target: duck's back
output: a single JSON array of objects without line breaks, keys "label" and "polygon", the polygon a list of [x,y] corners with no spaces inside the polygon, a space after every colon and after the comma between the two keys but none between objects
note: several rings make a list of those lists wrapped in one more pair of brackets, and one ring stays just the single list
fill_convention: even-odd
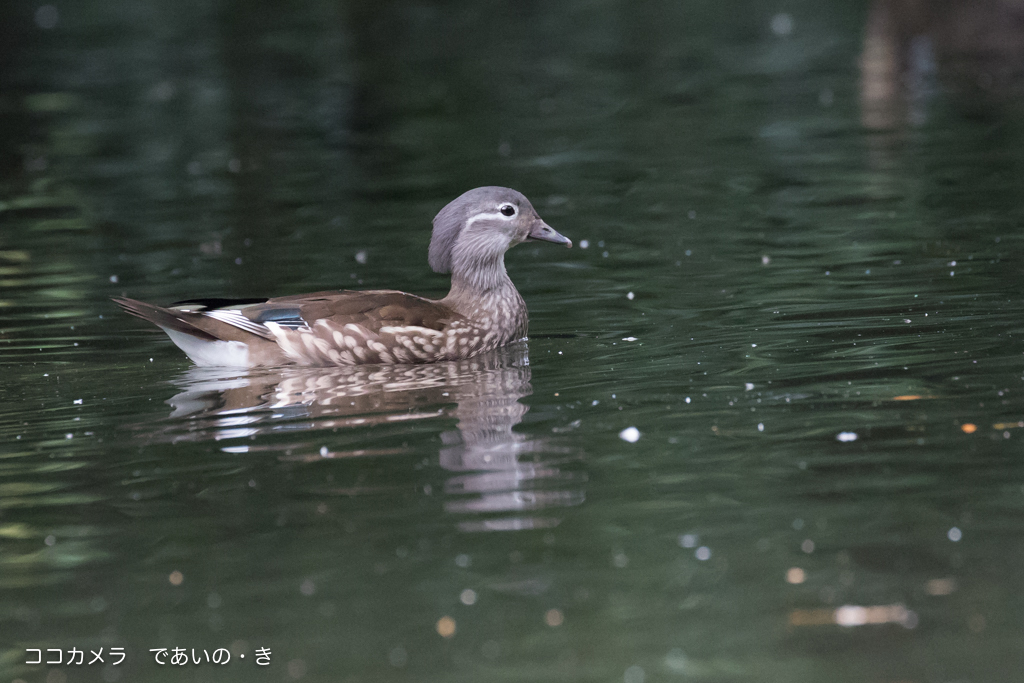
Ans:
[{"label": "duck's back", "polygon": [[416,327],[442,331],[450,323],[463,317],[442,303],[396,290],[377,290],[361,291],[341,290],[272,298],[260,303],[246,306],[239,311],[252,322],[263,325],[269,322],[288,328],[313,327],[318,321],[328,321],[338,326],[357,325],[370,332],[378,333],[383,327]]}]

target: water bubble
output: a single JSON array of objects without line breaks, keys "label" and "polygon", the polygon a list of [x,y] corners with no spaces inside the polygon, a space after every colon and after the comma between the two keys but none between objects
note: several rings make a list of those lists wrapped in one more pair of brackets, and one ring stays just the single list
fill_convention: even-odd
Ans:
[{"label": "water bubble", "polygon": [[480,649],[481,653],[485,658],[494,659],[500,655],[501,651],[501,647],[500,643],[494,640],[488,640],[483,643]]},{"label": "water bubble", "polygon": [[435,629],[438,634],[445,638],[450,638],[456,633],[456,624],[455,620],[448,616],[443,616],[436,622]]},{"label": "water bubble", "polygon": [[635,443],[641,438],[641,432],[635,427],[629,427],[622,430],[619,434],[619,438],[630,443]]},{"label": "water bubble", "polygon": [[790,35],[793,31],[794,23],[791,15],[784,13],[778,13],[772,17],[770,25],[773,33],[778,36],[782,37]]},{"label": "water bubble", "polygon": [[388,655],[388,660],[391,665],[397,668],[404,667],[408,660],[408,655],[406,650],[402,646],[397,646],[390,651]]},{"label": "water bubble", "polygon": [[626,683],[644,683],[645,679],[645,673],[643,668],[638,665],[634,665],[627,668],[624,673],[623,682]]},{"label": "water bubble", "polygon": [[53,5],[46,4],[39,7],[35,14],[35,21],[38,26],[43,29],[48,30],[55,28],[59,22],[60,17],[58,9]]},{"label": "water bubble", "polygon": [[289,661],[286,666],[288,675],[291,679],[296,680],[303,678],[307,671],[307,666],[305,660],[296,658]]}]

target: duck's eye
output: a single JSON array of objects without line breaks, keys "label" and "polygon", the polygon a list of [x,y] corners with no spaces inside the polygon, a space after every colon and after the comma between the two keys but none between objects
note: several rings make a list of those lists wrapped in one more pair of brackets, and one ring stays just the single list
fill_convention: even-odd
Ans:
[{"label": "duck's eye", "polygon": [[510,204],[503,204],[499,209],[501,214],[508,217],[515,215],[516,211],[515,207]]}]

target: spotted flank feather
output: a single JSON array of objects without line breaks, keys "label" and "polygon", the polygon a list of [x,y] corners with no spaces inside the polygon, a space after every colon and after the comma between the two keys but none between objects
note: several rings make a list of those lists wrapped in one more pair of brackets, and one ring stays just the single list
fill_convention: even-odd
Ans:
[{"label": "spotted flank feather", "polygon": [[409,364],[430,363],[467,357],[498,347],[498,335],[489,335],[471,326],[454,324],[453,329],[441,331],[419,326],[382,326],[377,332],[353,323],[341,324],[328,320],[319,320],[312,327],[290,329],[269,321],[265,324],[287,357],[295,364],[309,366],[339,366],[369,364]]}]

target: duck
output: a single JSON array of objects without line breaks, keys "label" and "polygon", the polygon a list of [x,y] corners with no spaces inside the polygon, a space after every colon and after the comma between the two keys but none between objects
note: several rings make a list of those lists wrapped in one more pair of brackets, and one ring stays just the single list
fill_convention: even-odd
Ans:
[{"label": "duck", "polygon": [[528,309],[505,269],[504,252],[525,241],[540,241],[572,247],[572,242],[543,221],[525,195],[511,188],[491,186],[469,190],[444,206],[433,219],[427,262],[436,273],[451,273],[451,289],[445,298],[434,300],[395,290],[335,290],[270,298],[227,299],[223,298],[192,299],[161,306],[124,297],[113,299],[125,312],[159,326],[197,366],[256,368],[295,365],[304,366],[401,365],[465,360],[527,338]]}]

